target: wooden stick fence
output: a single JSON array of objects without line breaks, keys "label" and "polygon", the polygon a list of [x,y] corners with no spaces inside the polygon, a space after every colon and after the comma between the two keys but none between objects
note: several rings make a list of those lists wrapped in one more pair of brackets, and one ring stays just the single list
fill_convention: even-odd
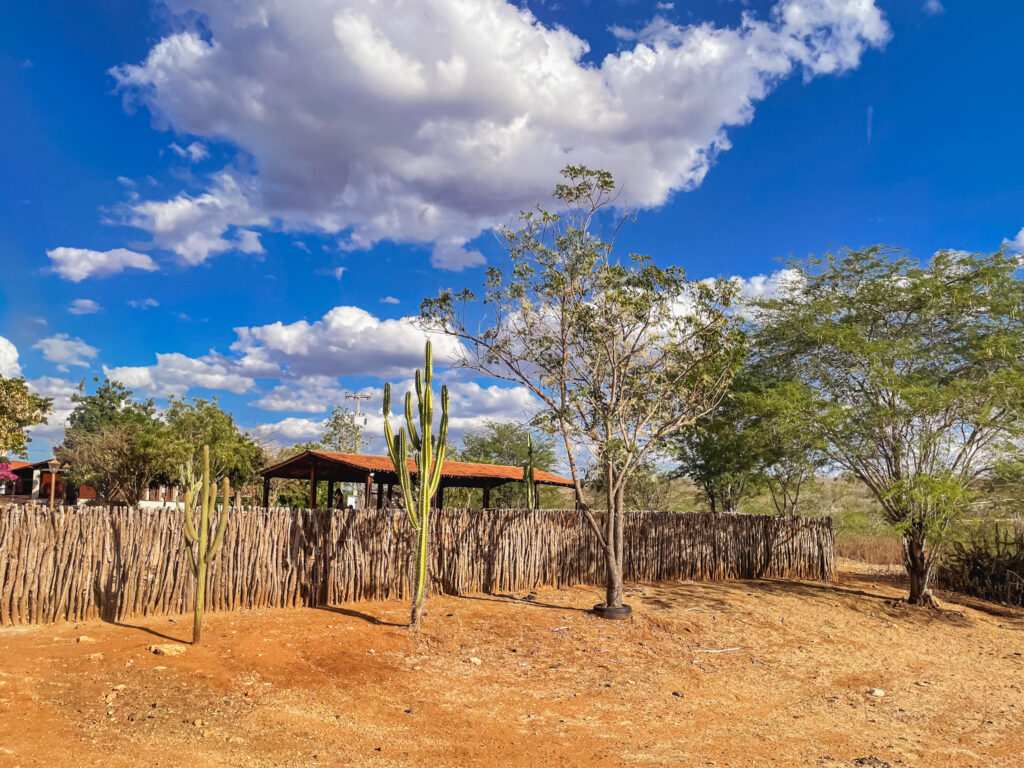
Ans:
[{"label": "wooden stick fence", "polygon": [[[174,509],[0,507],[0,625],[103,619],[114,621],[136,616],[176,614],[190,610],[193,587],[181,540],[181,512]],[[403,511],[251,509],[232,513],[221,552],[209,567],[208,610],[280,608],[408,597],[415,545]],[[758,578],[832,579],[835,574],[831,520],[756,516],[636,512],[628,514],[625,530],[626,580],[640,582]],[[591,531],[574,511],[524,510],[446,510],[432,517],[432,591],[459,594],[527,591],[540,586],[600,585],[603,580],[603,556]]]}]

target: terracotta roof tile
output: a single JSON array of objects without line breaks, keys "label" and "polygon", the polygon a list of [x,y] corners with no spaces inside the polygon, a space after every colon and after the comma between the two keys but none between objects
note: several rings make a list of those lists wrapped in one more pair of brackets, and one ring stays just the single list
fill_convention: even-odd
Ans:
[{"label": "terracotta roof tile", "polygon": [[[443,461],[442,477],[452,479],[518,481],[523,480],[523,468],[515,466],[451,461]],[[394,472],[394,467],[389,456],[370,455],[319,451],[309,451],[308,454],[343,464],[364,472]],[[545,484],[569,487],[573,485],[572,480],[545,471],[535,470],[535,481]],[[269,475],[277,468],[295,462],[306,454],[300,454],[278,464],[261,470],[261,474]],[[411,473],[415,474],[416,470],[414,460],[408,459],[408,465]]]}]

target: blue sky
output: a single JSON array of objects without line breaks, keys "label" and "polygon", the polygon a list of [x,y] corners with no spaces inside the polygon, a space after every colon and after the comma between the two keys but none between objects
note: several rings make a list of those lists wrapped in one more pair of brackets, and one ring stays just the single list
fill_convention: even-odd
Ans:
[{"label": "blue sky", "polygon": [[[384,380],[401,383],[418,361],[422,340],[403,319],[440,288],[480,284],[484,264],[501,256],[489,229],[547,193],[566,159],[612,169],[640,213],[621,245],[703,277],[770,275],[780,257],[885,242],[926,256],[941,247],[990,250],[1024,235],[1024,154],[1019,151],[1024,85],[1017,49],[1024,4],[865,0],[525,3],[480,0],[469,13],[452,1],[234,3],[230,14],[209,0],[174,0],[166,5],[104,0],[92,3],[37,2],[8,9],[0,34],[0,264],[0,374],[20,373],[57,402],[51,424],[36,431],[31,457],[44,459],[67,413],[69,392],[81,379],[111,372],[144,395],[216,395],[241,423],[282,444],[312,437],[329,406],[356,390],[377,396]],[[526,392],[452,374],[459,430],[488,417],[522,419],[531,407]],[[376,398],[369,427],[379,427]]]}]

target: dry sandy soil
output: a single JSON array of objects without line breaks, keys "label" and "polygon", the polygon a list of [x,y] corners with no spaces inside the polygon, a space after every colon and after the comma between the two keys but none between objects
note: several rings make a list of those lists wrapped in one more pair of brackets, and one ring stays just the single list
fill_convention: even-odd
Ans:
[{"label": "dry sandy soil", "polygon": [[99,623],[0,629],[0,767],[13,766],[625,766],[978,766],[1024,766],[1024,617],[982,604],[945,603],[943,612],[909,608],[892,600],[902,593],[897,579],[845,561],[839,583],[786,582],[674,583],[631,588],[632,621],[604,622],[584,612],[597,598],[594,589],[542,590],[529,601],[508,597],[433,598],[423,632],[412,638],[402,624],[408,611],[403,603],[364,603],[334,608],[208,615],[202,645],[175,657],[155,656],[147,647],[189,637],[189,620],[150,619],[131,626]]}]

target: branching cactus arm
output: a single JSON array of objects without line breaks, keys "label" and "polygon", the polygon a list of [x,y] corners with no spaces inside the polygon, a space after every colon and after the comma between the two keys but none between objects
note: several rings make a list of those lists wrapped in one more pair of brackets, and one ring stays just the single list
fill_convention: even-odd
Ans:
[{"label": "branching cactus arm", "polygon": [[[439,432],[436,438],[432,438],[433,401],[432,380],[432,351],[429,340],[425,348],[425,365],[422,371],[417,370],[415,378],[419,421],[418,427],[414,416],[412,393],[407,393],[405,400],[406,427],[398,433],[397,439],[390,426],[390,386],[386,384],[384,400],[385,435],[391,457],[403,494],[410,523],[417,535],[417,554],[411,628],[416,629],[423,614],[426,578],[430,512],[433,498],[439,487],[447,438],[449,397],[447,387],[442,388],[442,413]],[[414,453],[417,478],[414,485],[408,465],[407,433]]]}]

